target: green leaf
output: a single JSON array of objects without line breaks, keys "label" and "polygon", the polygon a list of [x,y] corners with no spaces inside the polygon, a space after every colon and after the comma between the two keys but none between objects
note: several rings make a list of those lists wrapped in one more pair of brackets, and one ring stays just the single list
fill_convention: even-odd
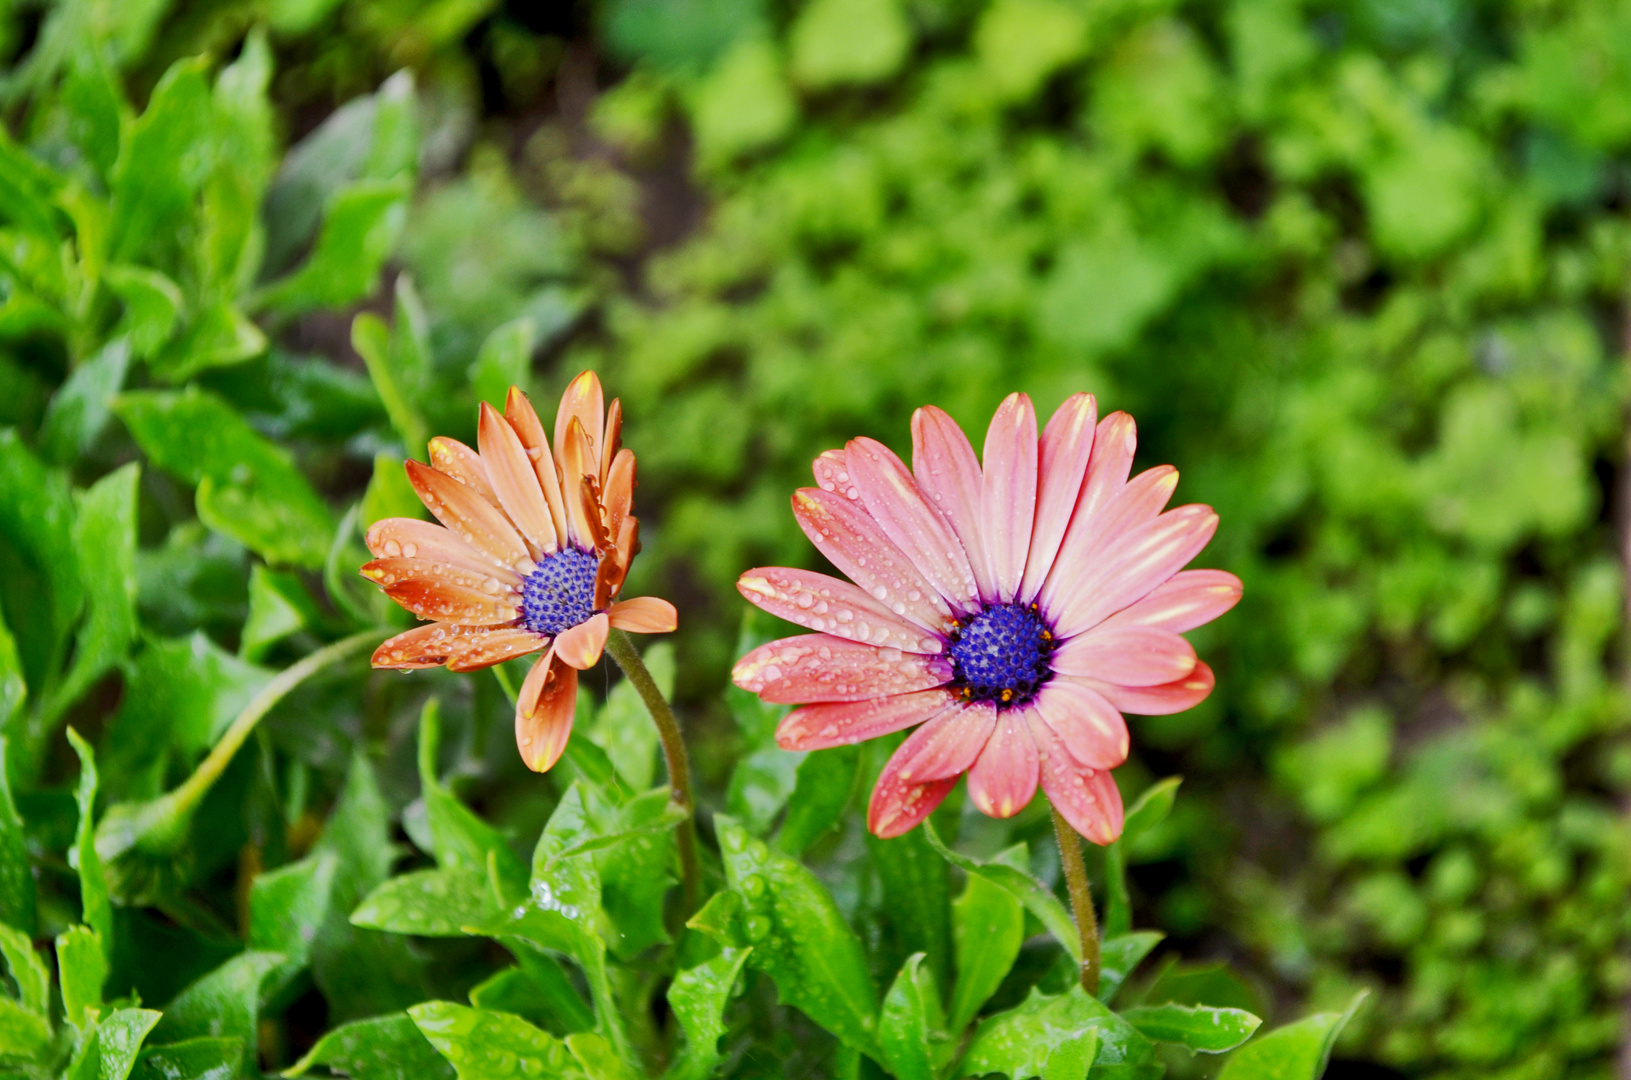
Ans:
[{"label": "green leaf", "polygon": [[422,453],[421,448],[427,445],[428,436],[426,426],[411,402],[407,387],[406,373],[400,370],[396,346],[383,320],[369,311],[356,316],[352,323],[351,340],[353,348],[363,359],[377,394],[409,455]]},{"label": "green leaf", "polygon": [[788,800],[787,812],[772,843],[777,849],[797,858],[813,843],[834,828],[839,822],[855,790],[861,749],[856,746],[845,746],[806,753],[797,768],[794,789]]},{"label": "green leaf", "polygon": [[400,457],[384,452],[375,454],[372,475],[362,501],[361,522],[366,527],[384,518],[393,517],[424,518],[429,515],[407,477],[404,462]]},{"label": "green leaf", "polygon": [[156,376],[169,383],[179,383],[209,369],[242,363],[265,352],[267,345],[266,338],[257,325],[228,301],[218,301],[204,307],[193,315],[184,331],[149,360],[149,366]]},{"label": "green leaf", "polygon": [[227,1080],[238,1075],[244,1056],[244,1044],[240,1039],[203,1037],[148,1048],[143,1051],[132,1074],[132,1080]]},{"label": "green leaf", "polygon": [[64,1013],[70,1023],[83,1028],[87,1022],[87,1017],[101,1008],[103,988],[109,972],[103,944],[88,926],[75,926],[58,936],[55,943]]},{"label": "green leaf", "polygon": [[111,332],[110,350],[116,346],[124,356],[151,360],[169,342],[179,323],[185,303],[181,288],[166,275],[149,267],[114,262],[104,269],[103,279],[124,306],[122,316]]},{"label": "green leaf", "polygon": [[640,1076],[616,1055],[610,1043],[602,1036],[593,1032],[578,1032],[567,1036],[564,1041],[569,1051],[591,1080],[641,1080]]},{"label": "green leaf", "polygon": [[286,316],[322,307],[344,307],[371,294],[377,286],[380,270],[394,249],[406,221],[407,203],[413,184],[409,175],[387,180],[361,179],[342,188],[329,200],[315,247],[304,263],[292,273],[268,286],[249,301],[252,309],[270,309]]},{"label": "green leaf", "polygon": [[1024,939],[1024,907],[1013,895],[975,874],[968,874],[963,893],[953,904],[953,933],[956,962],[956,978],[950,1007],[949,1032],[960,1033],[1001,984],[1017,958]]},{"label": "green leaf", "polygon": [[126,1080],[137,1060],[143,1041],[161,1017],[159,1012],[143,1009],[119,1009],[101,1019],[84,1050],[67,1074],[68,1080]]},{"label": "green leaf", "polygon": [[[10,786],[8,756],[8,741],[0,735],[0,922],[26,935],[32,934],[36,921],[36,888],[30,864],[23,823],[13,800]],[[0,728],[4,727],[5,713],[3,702],[6,674],[3,629],[0,625]]]},{"label": "green leaf", "polygon": [[235,956],[190,985],[165,1007],[162,1019],[155,1031],[155,1038],[165,1043],[206,1036],[225,1036],[241,1039],[247,1066],[252,1048],[257,1047],[258,1018],[261,989],[268,976],[286,962],[281,954],[251,951]]},{"label": "green leaf", "polygon": [[1126,1009],[1120,1015],[1147,1037],[1158,1042],[1179,1043],[1199,1052],[1218,1053],[1230,1050],[1244,1042],[1257,1030],[1262,1021],[1251,1013],[1239,1009],[1167,1003]]},{"label": "green leaf", "polygon": [[126,654],[135,634],[135,591],[136,505],[139,465],[133,462],[105,476],[83,494],[74,528],[74,541],[87,596],[85,618],[78,632],[73,661],[47,708],[48,715],[58,715]]},{"label": "green leaf", "polygon": [[14,717],[21,711],[28,692],[15,640],[2,618],[0,618],[0,730],[8,730]]},{"label": "green leaf", "polygon": [[1256,1014],[1261,1008],[1254,991],[1222,962],[1203,964],[1173,964],[1163,969],[1159,977],[1142,995],[1142,1004],[1157,1004],[1171,1002],[1188,1005],[1206,1005],[1238,1009]]},{"label": "green leaf", "polygon": [[206,150],[214,111],[205,75],[209,60],[201,57],[178,61],[169,68],[152,91],[145,112],[130,125],[111,183],[111,250],[116,260],[149,263],[174,251],[193,212],[195,200],[208,175],[212,156]]},{"label": "green leaf", "polygon": [[327,1032],[307,1054],[281,1074],[286,1077],[299,1077],[319,1064],[357,1080],[451,1080],[455,1074],[447,1062],[431,1045],[410,1016],[405,1013],[394,1014],[351,1022]]},{"label": "green leaf", "polygon": [[790,33],[792,52],[791,71],[796,81],[814,90],[838,85],[872,83],[892,76],[904,61],[912,45],[912,27],[898,0],[815,0],[801,9]]},{"label": "green leaf", "polygon": [[[558,1036],[593,1028],[593,1015],[573,988],[557,963],[555,969],[561,980],[558,985],[546,985],[533,974],[531,968],[522,966],[506,968],[495,973],[471,989],[468,1000],[473,1007],[514,1014]],[[517,939],[508,939],[513,950],[528,952],[540,961],[549,961],[548,955]],[[563,988],[567,995],[568,1009],[563,1016],[558,995]]]},{"label": "green leaf", "polygon": [[[0,604],[8,627],[28,629],[15,639],[24,682],[37,696],[57,675],[68,634],[85,598],[73,542],[74,507],[66,478],[45,468],[11,429],[0,429]],[[21,760],[12,762],[21,775],[30,775],[35,748],[27,743],[13,745]]]},{"label": "green leaf", "polygon": [[725,1033],[724,1012],[751,951],[744,948],[725,948],[716,956],[694,967],[677,972],[667,992],[667,1001],[686,1035],[685,1049],[665,1076],[665,1080],[704,1080],[711,1075],[721,1059],[717,1041]]},{"label": "green leaf", "polygon": [[884,1000],[878,1024],[878,1039],[883,1059],[893,1075],[901,1080],[934,1080],[939,1066],[957,1047],[944,1031],[945,1019],[932,972],[924,967],[924,953],[915,953],[906,961]]},{"label": "green leaf", "polygon": [[1090,1065],[1137,1065],[1154,1062],[1154,1046],[1133,1027],[1074,984],[1066,993],[1051,997],[1034,989],[1020,1006],[989,1018],[980,1025],[954,1075],[973,1076],[1002,1071],[1013,1080],[1040,1077],[1049,1080],[1081,1080]]},{"label": "green leaf", "polygon": [[923,952],[938,984],[949,985],[953,955],[949,874],[946,862],[938,856],[920,831],[914,830],[898,837],[883,840],[867,832],[864,837],[883,891],[883,918],[892,930],[901,953]]},{"label": "green leaf", "polygon": [[615,932],[608,943],[616,955],[630,960],[651,946],[670,940],[664,924],[664,900],[675,879],[670,867],[674,859],[674,829],[687,818],[685,812],[673,804],[669,789],[662,787],[647,791],[611,809],[604,831],[605,846],[598,850],[597,863],[602,885],[602,904]]},{"label": "green leaf", "polygon": [[411,1007],[407,1013],[433,1047],[453,1066],[459,1080],[503,1080],[516,1074],[517,1062],[526,1061],[532,1074],[571,1080],[591,1080],[562,1042],[515,1016],[435,1000]]},{"label": "green leaf", "polygon": [[715,818],[729,888],[743,908],[738,921],[753,949],[749,965],[772,976],[781,1000],[797,1008],[848,1045],[870,1054],[876,1052],[875,1033],[877,1002],[860,941],[844,921],[829,893],[806,868],[750,836],[742,826],[723,814]]},{"label": "green leaf", "polygon": [[1181,777],[1170,777],[1148,788],[1126,812],[1122,835],[1106,849],[1106,899],[1103,934],[1107,939],[1127,934],[1131,928],[1131,910],[1125,875],[1125,854],[1138,838],[1164,821],[1172,809]]},{"label": "green leaf", "polygon": [[1097,997],[1108,1005],[1131,973],[1166,935],[1156,931],[1139,931],[1102,940],[1100,956],[1100,983]]},{"label": "green leaf", "polygon": [[106,956],[112,951],[112,916],[108,887],[95,843],[95,823],[93,817],[98,781],[94,752],[71,726],[66,734],[80,762],[81,770],[76,792],[79,817],[74,845],[70,853],[70,863],[77,869],[81,895],[82,922],[96,933]]},{"label": "green leaf", "polygon": [[1338,1036],[1364,1001],[1366,993],[1360,992],[1344,1012],[1315,1014],[1300,1021],[1275,1029],[1238,1050],[1225,1064],[1218,1080],[1318,1080],[1323,1074]]},{"label": "green leaf", "polygon": [[333,528],[329,511],[284,451],[255,432],[225,402],[192,386],[180,393],[145,391],[125,393],[113,405],[149,458],[162,469],[199,486],[197,500],[200,519],[211,528],[232,536],[268,560],[311,568],[323,565]]},{"label": "green leaf", "polygon": [[24,1009],[48,1018],[50,1011],[50,971],[34,948],[29,935],[9,925],[0,924],[0,954],[4,955],[9,973],[18,990],[18,998]]},{"label": "green leaf", "polygon": [[330,851],[317,851],[298,861],[256,876],[250,888],[248,945],[251,949],[280,954],[286,958],[286,965],[274,981],[280,986],[307,965],[316,936],[328,916],[339,859]]},{"label": "green leaf", "polygon": [[106,344],[94,357],[76,367],[51,399],[43,423],[39,442],[46,456],[57,463],[66,465],[87,452],[104,429],[111,412],[110,403],[123,386],[132,352],[129,345],[124,339],[115,339]]},{"label": "green leaf", "polygon": [[[588,730],[589,739],[604,750],[618,774],[636,791],[644,790],[655,781],[659,747],[657,733],[632,683],[622,678],[608,693],[605,704]],[[674,647],[669,642],[656,642],[646,650],[642,658],[665,698],[672,698],[675,673]]]},{"label": "green leaf", "polygon": [[374,889],[349,916],[353,926],[393,933],[435,937],[461,937],[470,929],[489,925],[503,913],[487,875],[462,868],[415,870],[388,880]]},{"label": "green leaf", "polygon": [[0,1056],[31,1057],[43,1050],[51,1040],[51,1031],[45,1018],[30,1011],[8,997],[0,996]]},{"label": "green leaf", "polygon": [[795,790],[798,769],[805,755],[770,746],[758,750],[738,760],[732,772],[726,795],[727,810],[756,836],[765,835]]},{"label": "green leaf", "polygon": [[0,218],[16,227],[40,237],[56,240],[60,231],[53,205],[55,195],[65,179],[38,161],[6,133],[0,136]]},{"label": "green leaf", "polygon": [[523,897],[527,891],[527,871],[503,836],[460,802],[437,778],[436,765],[440,739],[439,700],[431,697],[421,711],[418,765],[427,824],[435,857],[441,869],[469,876],[488,877],[490,865],[496,864],[500,903]]},{"label": "green leaf", "polygon": [[923,831],[928,842],[944,859],[971,874],[979,876],[1016,899],[1041,922],[1075,960],[1080,961],[1080,939],[1071,915],[1047,887],[1025,872],[995,861],[984,862],[957,853],[946,847],[929,820],[924,820]]},{"label": "green leaf", "polygon": [[[524,393],[530,390],[530,370],[536,335],[536,325],[530,317],[523,316],[500,325],[487,336],[469,370],[469,377],[478,401],[484,401],[502,412],[509,388],[513,385],[521,388]],[[649,782],[649,778],[631,778],[639,786]]]},{"label": "green leaf", "polygon": [[251,568],[249,587],[249,612],[241,632],[239,654],[247,660],[259,661],[273,644],[300,630],[320,626],[322,617],[298,576],[292,573],[272,571],[260,563]]}]

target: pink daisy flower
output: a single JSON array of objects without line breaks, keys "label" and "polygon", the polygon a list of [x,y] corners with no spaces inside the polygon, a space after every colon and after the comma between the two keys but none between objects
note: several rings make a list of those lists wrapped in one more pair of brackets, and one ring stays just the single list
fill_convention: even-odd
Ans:
[{"label": "pink daisy flower", "polygon": [[1179,476],[1165,465],[1129,478],[1137,438],[1133,419],[1118,411],[1097,423],[1094,397],[1078,393],[1060,407],[1039,437],[1034,407],[1026,395],[1012,394],[1000,405],[986,436],[983,468],[966,436],[944,411],[928,406],[913,414],[913,468],[875,440],[860,437],[815,459],[816,486],[793,495],[793,514],[820,551],[855,583],[796,568],[759,568],[742,575],[737,588],[750,603],[815,632],[768,643],[739,660],[734,682],[770,702],[803,705],[786,716],[776,735],[783,749],[815,751],[916,727],[883,769],[869,804],[868,827],[882,838],[903,834],[922,822],[966,772],[971,799],[987,816],[1009,818],[1030,803],[1038,785],[1079,834],[1104,845],[1120,836],[1124,809],[1110,770],[1126,761],[1130,742],[1123,713],[1159,715],[1190,709],[1213,689],[1214,675],[1181,634],[1230,610],[1241,596],[1241,581],[1223,570],[1182,570],[1211,539],[1219,519],[1209,506],[1189,505],[1163,512]]}]

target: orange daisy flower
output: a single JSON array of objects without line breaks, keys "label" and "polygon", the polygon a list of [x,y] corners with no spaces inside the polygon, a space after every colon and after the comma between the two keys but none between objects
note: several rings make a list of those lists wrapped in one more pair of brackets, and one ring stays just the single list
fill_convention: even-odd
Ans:
[{"label": "orange daisy flower", "polygon": [[410,459],[405,466],[414,489],[441,525],[405,518],[382,519],[369,529],[365,542],[375,558],[360,570],[398,603],[430,623],[397,635],[378,647],[371,660],[376,668],[412,669],[444,665],[452,671],[473,671],[531,653],[541,653],[519,690],[515,716],[517,747],[529,768],[545,772],[560,758],[572,729],[579,672],[598,661],[611,627],[639,633],[673,632],[678,622],[674,605],[654,597],[617,599],[638,544],[638,522],[631,514],[636,457],[619,443],[621,407],[615,398],[606,409],[599,379],[587,370],[574,379],[563,396],[555,422],[553,454],[538,416],[523,393],[511,387],[503,416],[485,402],[479,407],[478,452],[454,439],[438,436],[429,443],[431,466]]}]

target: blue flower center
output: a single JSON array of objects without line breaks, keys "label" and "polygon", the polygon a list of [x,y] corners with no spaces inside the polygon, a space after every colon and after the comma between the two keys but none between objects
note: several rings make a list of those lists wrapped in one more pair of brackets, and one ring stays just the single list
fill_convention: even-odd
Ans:
[{"label": "blue flower center", "polygon": [[1029,701],[1052,674],[1049,662],[1054,642],[1052,631],[1035,609],[1020,604],[993,604],[962,623],[952,639],[948,652],[953,664],[953,689],[966,700],[995,702],[1001,709]]},{"label": "blue flower center", "polygon": [[599,561],[595,554],[568,547],[546,556],[524,580],[522,595],[522,623],[527,629],[540,634],[556,635],[589,619],[594,613],[595,582]]}]

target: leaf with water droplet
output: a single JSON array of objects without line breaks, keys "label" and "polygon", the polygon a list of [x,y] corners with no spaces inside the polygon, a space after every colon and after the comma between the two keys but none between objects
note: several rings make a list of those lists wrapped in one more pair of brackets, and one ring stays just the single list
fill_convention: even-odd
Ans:
[{"label": "leaf with water droplet", "polygon": [[327,1032],[307,1054],[282,1074],[286,1077],[299,1077],[318,1064],[358,1080],[452,1080],[455,1071],[432,1046],[409,1015],[400,1012],[345,1024]]},{"label": "leaf with water droplet", "polygon": [[514,1015],[467,1007],[444,1001],[432,1001],[413,1006],[407,1012],[422,1034],[453,1068],[459,1080],[519,1080],[523,1078],[548,1077],[563,1080],[591,1080],[563,1042]]},{"label": "leaf with water droplet", "polygon": [[1082,1080],[1090,1066],[1144,1065],[1154,1062],[1154,1045],[1129,1024],[1080,988],[1077,984],[1061,995],[1049,996],[1033,988],[1026,1000],[1015,1008],[988,1018],[980,1026],[953,1075],[961,1077],[1001,1072],[1016,1080],[1038,1077],[1048,1080]]},{"label": "leaf with water droplet", "polygon": [[727,948],[698,966],[677,972],[667,992],[667,1001],[686,1034],[686,1046],[680,1058],[665,1076],[665,1080],[704,1080],[712,1074],[721,1057],[717,1042],[725,1032],[723,1015],[751,949]]},{"label": "leaf with water droplet", "polygon": [[1176,1043],[1202,1053],[1220,1053],[1230,1050],[1246,1041],[1260,1026],[1261,1020],[1246,1010],[1208,1006],[1192,1006],[1169,1002],[1123,1010],[1121,1016],[1153,1041]]}]

